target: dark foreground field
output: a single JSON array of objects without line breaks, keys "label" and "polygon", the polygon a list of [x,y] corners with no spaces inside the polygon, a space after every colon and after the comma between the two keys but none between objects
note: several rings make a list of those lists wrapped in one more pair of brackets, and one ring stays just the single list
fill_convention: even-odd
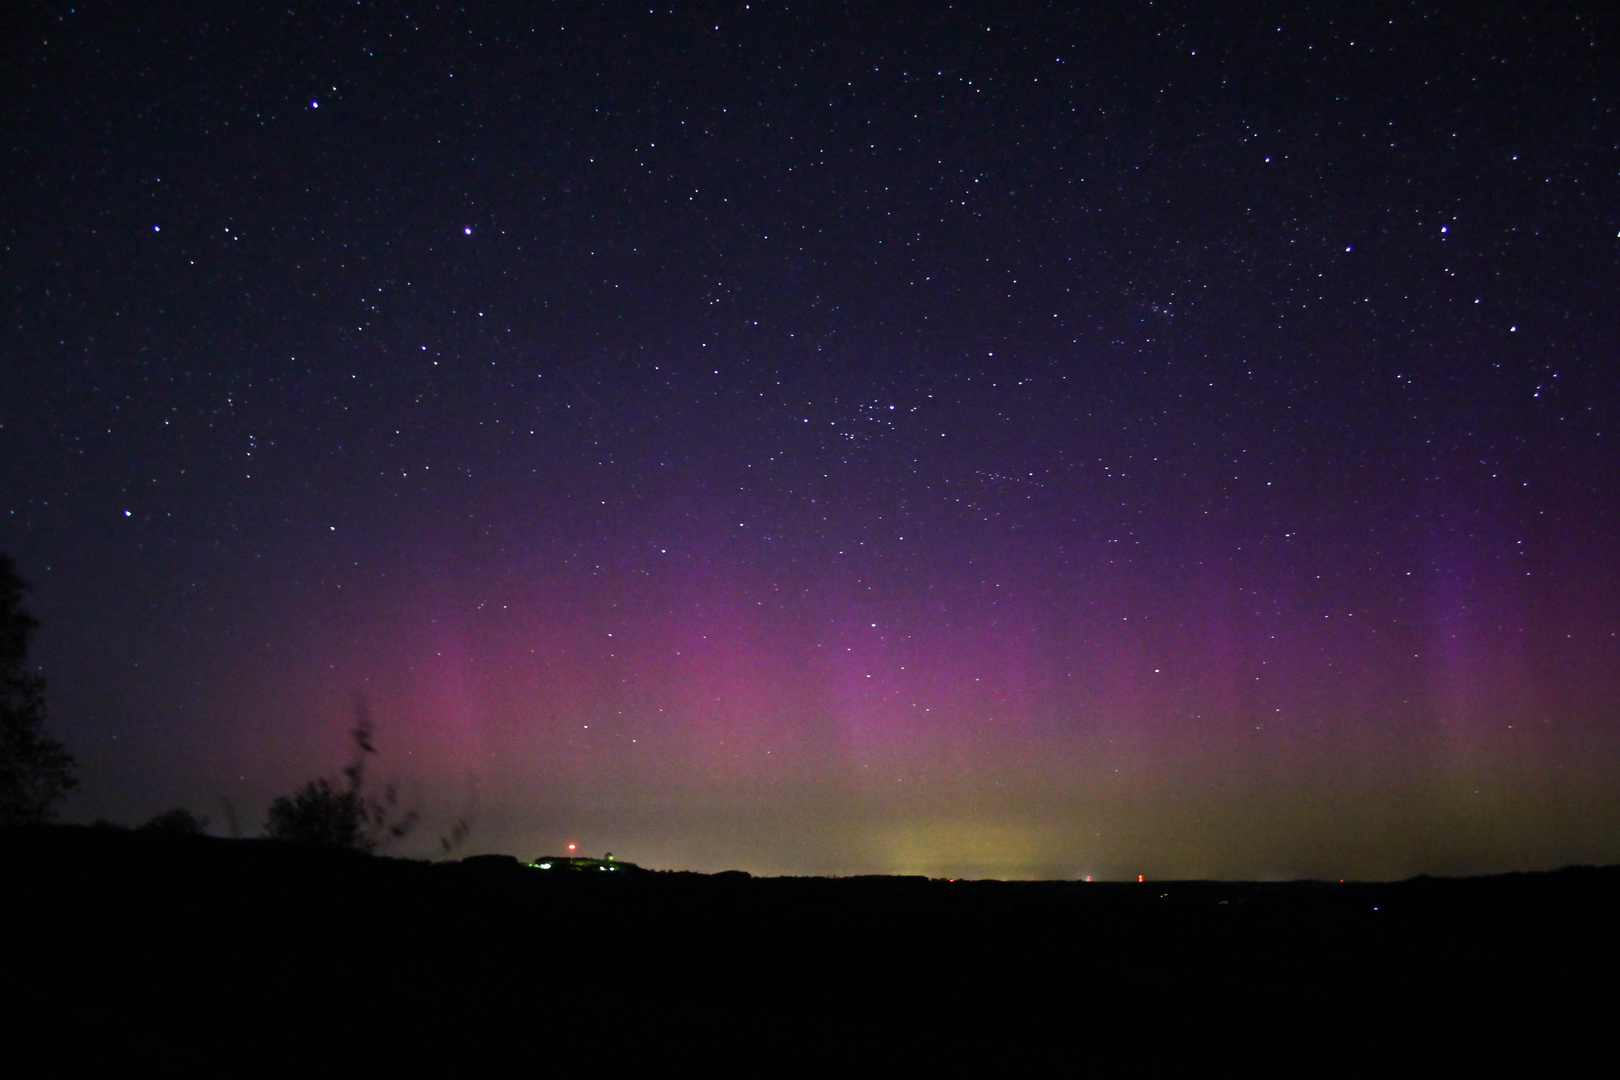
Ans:
[{"label": "dark foreground field", "polygon": [[915,879],[750,879],[743,875],[555,873],[496,863],[430,864],[243,841],[64,827],[0,831],[4,1049],[7,1075],[65,1074],[159,1062],[168,1074],[576,1074],[586,1065],[612,1074],[652,1063],[738,1064],[761,1073],[820,1066],[858,1071],[1049,1062],[1075,1074],[1106,1065],[1296,1074],[1451,1073],[1465,1058],[1507,1073],[1542,1073],[1550,1059],[1613,1042],[1620,868],[1373,885],[1174,883],[1121,884],[944,882]]}]

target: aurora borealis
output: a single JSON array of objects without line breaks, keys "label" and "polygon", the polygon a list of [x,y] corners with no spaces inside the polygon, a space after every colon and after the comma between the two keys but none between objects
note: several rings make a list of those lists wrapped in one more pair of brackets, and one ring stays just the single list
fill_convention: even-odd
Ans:
[{"label": "aurora borealis", "polygon": [[1619,22],[1596,5],[1508,6],[1486,15],[1434,5],[1280,5],[920,6],[899,15],[840,5],[731,4],[637,10],[569,2],[541,7],[17,5],[4,16],[4,363],[0,365],[0,543],[31,581],[55,732],[84,766],[68,819],[136,821],[179,804],[253,834],[271,797],[343,762],[351,696],[364,693],[379,721],[380,770],[400,778],[425,823],[399,853],[431,855],[444,821],[471,814],[471,849],[531,855],[571,842],[660,868],[1021,877],[1393,877],[1620,861],[1620,536],[1615,441],[1620,279]]}]

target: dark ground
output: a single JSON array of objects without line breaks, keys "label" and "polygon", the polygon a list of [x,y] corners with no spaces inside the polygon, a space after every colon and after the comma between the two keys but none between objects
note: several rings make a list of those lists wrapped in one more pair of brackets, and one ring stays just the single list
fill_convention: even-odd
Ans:
[{"label": "dark ground", "polygon": [[911,1072],[980,1063],[996,1074],[1037,1058],[1078,1074],[1108,1063],[1155,1071],[1321,1074],[1453,1073],[1465,1058],[1504,1075],[1544,1073],[1551,1059],[1613,1044],[1620,868],[1377,884],[1153,882],[1138,884],[947,882],[900,878],[750,879],[744,875],[553,873],[487,860],[437,865],[274,844],[73,827],[0,830],[0,916],[3,920],[4,1036],[8,1075],[76,1074],[155,1061],[168,1074],[576,1074],[589,1063],[611,1073],[646,1062],[738,1063],[756,1073],[814,1067]]}]

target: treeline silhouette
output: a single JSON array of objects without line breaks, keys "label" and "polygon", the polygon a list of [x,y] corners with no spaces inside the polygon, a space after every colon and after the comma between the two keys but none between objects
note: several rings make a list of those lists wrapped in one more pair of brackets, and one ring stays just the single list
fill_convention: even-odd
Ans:
[{"label": "treeline silhouette", "polygon": [[30,991],[2,1016],[13,1061],[46,1060],[59,1074],[159,1061],[169,1072],[301,1074],[311,1069],[409,1075],[608,1071],[684,1060],[690,1068],[963,1072],[970,1064],[1004,1074],[1033,1066],[1158,1072],[1174,1063],[1208,1072],[1380,1075],[1426,1064],[1444,1074],[1487,1052],[1504,1071],[1544,1072],[1563,1053],[1607,1040],[1616,960],[1620,869],[1581,870],[1464,880],[1419,879],[1389,885],[943,882],[918,878],[776,879],[682,873],[553,873],[490,857],[430,864],[333,847],[128,830],[43,826],[0,829],[0,912],[17,934],[5,954],[8,983]]},{"label": "treeline silhouette", "polygon": [[[77,762],[59,741],[43,733],[46,720],[45,680],[27,664],[30,640],[39,623],[23,607],[29,588],[11,556],[0,553],[0,824],[42,824],[54,820],[61,805],[79,783]],[[387,780],[375,791],[370,769],[377,756],[376,725],[364,698],[354,698],[354,723],[350,733],[354,756],[341,771],[341,782],[318,776],[295,791],[272,800],[263,833],[267,839],[374,853],[410,835],[420,820],[420,809],[402,805],[398,781]],[[204,834],[210,821],[181,806],[159,813],[141,827],[145,830],[185,834]],[[471,807],[438,839],[442,854],[453,854],[469,837],[473,828]],[[226,805],[233,832],[239,832],[233,807]]]},{"label": "treeline silhouette", "polygon": [[[0,986],[0,1065],[8,1076],[115,1074],[211,1075],[584,1073],[681,1066],[691,1070],[919,1072],[1171,1071],[1363,1075],[1424,1070],[1451,1075],[1482,1059],[1491,1072],[1539,1073],[1606,1048],[1620,954],[1620,868],[1388,884],[1064,883],[943,882],[919,878],[755,879],[745,873],[597,872],[617,863],[560,856],[550,871],[499,855],[433,863],[379,855],[420,822],[392,782],[375,785],[376,729],[357,699],[349,765],[273,801],[261,839],[208,837],[208,820],[180,807],[157,814],[138,829],[46,825],[78,780],[73,757],[45,733],[44,682],[27,669],[26,585],[0,556]],[[438,840],[447,854],[468,838],[469,815]]]},{"label": "treeline silhouette", "polygon": [[45,680],[27,666],[30,639],[39,624],[22,606],[29,587],[10,556],[0,552],[0,824],[41,823],[53,819],[60,804],[78,784],[77,763],[60,742],[43,734],[46,720]]},{"label": "treeline silhouette", "polygon": [[276,798],[271,804],[264,834],[270,839],[372,852],[411,833],[420,815],[414,808],[401,811],[397,783],[386,782],[380,795],[374,796],[367,787],[367,765],[378,754],[374,743],[375,727],[364,699],[357,698],[354,704],[355,723],[350,733],[355,756],[343,770],[344,782],[337,785],[323,776],[309,782],[291,795]]}]

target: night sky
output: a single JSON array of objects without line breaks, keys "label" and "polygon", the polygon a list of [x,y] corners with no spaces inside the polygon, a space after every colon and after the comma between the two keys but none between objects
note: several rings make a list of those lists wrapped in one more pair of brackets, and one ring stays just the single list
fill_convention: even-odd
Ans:
[{"label": "night sky", "polygon": [[272,797],[345,763],[355,694],[376,714],[380,762],[425,816],[398,854],[429,855],[457,815],[473,816],[468,852],[582,850],[673,869],[1023,877],[1391,877],[1620,861],[1620,23],[1610,5],[830,4],[216,5],[11,3],[0,18],[0,544],[29,579],[54,732],[83,766],[66,820],[138,822],[180,804],[251,836]]}]

